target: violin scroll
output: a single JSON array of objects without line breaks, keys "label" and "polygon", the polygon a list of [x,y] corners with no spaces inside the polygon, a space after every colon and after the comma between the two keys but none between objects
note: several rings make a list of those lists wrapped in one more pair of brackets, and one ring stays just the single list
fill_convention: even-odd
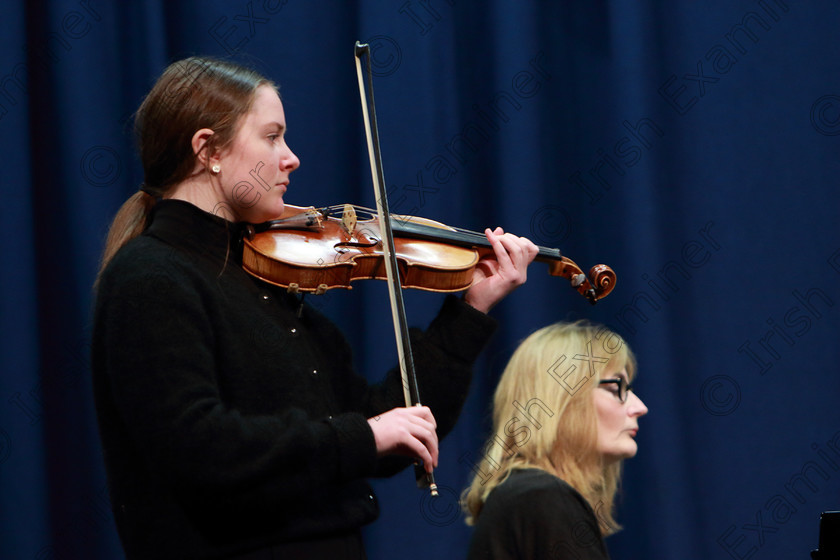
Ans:
[{"label": "violin scroll", "polygon": [[536,259],[548,263],[550,275],[563,277],[569,280],[571,285],[593,305],[612,291],[615,285],[617,277],[615,273],[609,266],[602,264],[596,265],[591,268],[588,277],[575,262],[564,256],[547,258],[540,255]]},{"label": "violin scroll", "polygon": [[602,264],[593,266],[590,270],[589,277],[597,295],[597,299],[601,299],[610,293],[614,289],[617,278],[616,274],[609,266]]}]

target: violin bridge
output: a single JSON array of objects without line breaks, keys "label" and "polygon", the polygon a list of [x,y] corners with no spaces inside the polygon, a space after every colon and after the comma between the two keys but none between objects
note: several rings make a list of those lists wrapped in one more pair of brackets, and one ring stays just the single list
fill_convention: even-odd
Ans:
[{"label": "violin bridge", "polygon": [[352,238],[357,224],[357,218],[355,210],[353,206],[349,204],[345,204],[342,213],[342,220],[341,224],[347,235]]}]

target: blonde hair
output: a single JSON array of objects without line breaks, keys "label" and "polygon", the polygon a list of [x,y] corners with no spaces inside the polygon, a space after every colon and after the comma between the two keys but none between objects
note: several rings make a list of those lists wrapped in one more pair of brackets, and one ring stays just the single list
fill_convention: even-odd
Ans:
[{"label": "blonde hair", "polygon": [[543,328],[528,336],[515,351],[502,374],[494,396],[492,434],[483,448],[482,458],[474,468],[475,475],[470,486],[465,490],[462,503],[470,526],[477,519],[489,494],[516,469],[537,468],[561,478],[579,492],[595,510],[602,534],[609,535],[620,529],[613,518],[614,500],[620,477],[621,462],[605,462],[597,450],[597,420],[592,394],[604,374],[626,370],[630,381],[635,376],[636,362],[631,350],[620,336],[602,326],[580,321],[573,323],[558,323]]},{"label": "blonde hair", "polygon": [[174,62],[165,69],[138,109],[135,120],[135,132],[144,173],[144,184],[120,208],[110,227],[97,279],[113,256],[120,248],[143,231],[149,214],[156,200],[193,173],[197,154],[193,152],[191,140],[195,132],[203,128],[212,129],[213,133],[205,147],[209,153],[227,147],[234,139],[240,120],[251,108],[258,87],[265,84],[277,90],[273,83],[255,71],[233,63],[209,58],[192,57]]}]

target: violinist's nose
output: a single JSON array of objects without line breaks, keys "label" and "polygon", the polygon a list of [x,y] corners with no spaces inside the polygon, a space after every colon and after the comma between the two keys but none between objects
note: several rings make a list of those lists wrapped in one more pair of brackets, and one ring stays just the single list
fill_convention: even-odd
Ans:
[{"label": "violinist's nose", "polygon": [[287,144],[285,144],[285,150],[280,160],[280,169],[289,173],[290,173],[296,169],[300,166],[300,161],[296,154],[291,150]]}]

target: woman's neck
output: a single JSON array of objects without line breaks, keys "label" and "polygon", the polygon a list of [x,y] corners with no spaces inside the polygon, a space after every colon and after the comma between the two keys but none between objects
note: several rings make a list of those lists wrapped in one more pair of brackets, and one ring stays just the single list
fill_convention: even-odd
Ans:
[{"label": "woman's neck", "polygon": [[233,208],[224,197],[221,186],[206,170],[202,169],[170,189],[162,198],[182,200],[190,203],[207,212],[233,222],[239,220]]}]

